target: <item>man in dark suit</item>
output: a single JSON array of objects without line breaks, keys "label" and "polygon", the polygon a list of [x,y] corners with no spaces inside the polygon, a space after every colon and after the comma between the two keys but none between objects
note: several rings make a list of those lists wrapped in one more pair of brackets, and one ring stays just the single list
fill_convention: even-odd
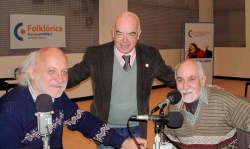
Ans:
[{"label": "man in dark suit", "polygon": [[[113,41],[102,45],[88,48],[82,61],[69,69],[69,73],[68,88],[78,85],[82,81],[90,77],[91,77],[93,86],[94,96],[90,111],[100,119],[109,124],[109,126],[116,129],[120,134],[126,137],[130,137],[126,127],[127,121],[131,115],[149,114],[149,98],[153,81],[156,78],[161,81],[167,86],[173,88],[176,86],[174,76],[174,72],[171,67],[166,65],[159,52],[155,47],[144,45],[137,42],[141,33],[140,25],[140,21],[137,15],[131,12],[125,12],[116,17],[112,31]],[[134,136],[140,136],[146,138],[147,134],[146,122],[135,122],[131,123],[130,122],[131,130]],[[106,148],[99,144],[98,148]],[[128,58],[123,58],[124,56],[128,56]]]}]

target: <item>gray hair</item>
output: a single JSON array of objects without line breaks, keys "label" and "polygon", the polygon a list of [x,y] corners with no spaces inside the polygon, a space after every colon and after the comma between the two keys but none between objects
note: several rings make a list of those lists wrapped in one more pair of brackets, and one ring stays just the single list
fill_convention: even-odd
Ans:
[{"label": "gray hair", "polygon": [[180,65],[186,62],[187,61],[191,61],[195,63],[198,69],[199,75],[200,80],[203,76],[205,76],[204,70],[201,62],[200,61],[192,60],[186,60],[184,61],[183,62],[178,64],[175,68],[175,79],[177,79],[177,71]]},{"label": "gray hair", "polygon": [[35,64],[36,59],[37,57],[38,51],[33,51],[35,52],[30,53],[26,60],[23,62],[19,68],[19,73],[20,73],[18,77],[18,83],[23,86],[27,86],[29,84],[30,80],[28,72],[30,66],[34,64]]}]

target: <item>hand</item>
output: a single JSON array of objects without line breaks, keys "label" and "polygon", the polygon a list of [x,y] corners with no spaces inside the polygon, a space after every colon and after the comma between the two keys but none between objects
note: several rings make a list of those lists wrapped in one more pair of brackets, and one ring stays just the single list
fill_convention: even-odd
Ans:
[{"label": "hand", "polygon": [[208,45],[204,48],[206,48],[207,51],[209,46],[210,45]]},{"label": "hand", "polygon": [[225,89],[221,87],[216,85],[206,84],[206,86],[211,87],[212,87],[223,90]]},{"label": "hand", "polygon": [[[131,138],[127,138],[123,143],[121,147],[121,149],[138,149],[138,148],[133,139]],[[147,140],[142,138],[137,138],[139,137],[135,138],[139,145],[140,145],[140,149],[146,149],[147,145]]]}]

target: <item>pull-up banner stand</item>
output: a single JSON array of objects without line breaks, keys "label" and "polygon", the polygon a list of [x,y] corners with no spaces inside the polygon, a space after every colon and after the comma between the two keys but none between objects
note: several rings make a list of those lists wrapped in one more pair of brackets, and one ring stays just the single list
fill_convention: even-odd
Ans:
[{"label": "pull-up banner stand", "polygon": [[206,78],[206,83],[209,84],[213,84],[214,60],[214,23],[185,23],[185,42],[184,55],[184,59],[193,59],[201,62],[203,66],[205,72]]}]

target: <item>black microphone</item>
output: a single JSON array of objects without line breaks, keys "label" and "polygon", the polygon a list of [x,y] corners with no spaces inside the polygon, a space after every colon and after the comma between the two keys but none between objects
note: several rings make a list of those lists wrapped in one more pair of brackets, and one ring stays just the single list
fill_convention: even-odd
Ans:
[{"label": "black microphone", "polygon": [[45,149],[49,149],[49,137],[48,137],[52,132],[52,120],[53,108],[52,98],[50,95],[46,94],[41,94],[37,96],[36,101],[36,109],[37,113],[35,115],[37,116],[38,130],[39,135],[42,136],[43,144],[43,148]]},{"label": "black microphone", "polygon": [[167,126],[171,128],[180,128],[182,126],[183,122],[183,114],[179,112],[170,112],[166,115],[158,115],[160,116],[154,115],[134,115],[130,117],[130,120],[139,121],[149,121],[162,122],[166,123]]},{"label": "black microphone", "polygon": [[167,99],[163,100],[162,102],[157,105],[157,107],[153,108],[151,112],[152,113],[153,113],[169,104],[169,103],[173,105],[178,103],[181,99],[182,95],[181,94],[178,90],[174,90],[170,91],[167,95]]}]

